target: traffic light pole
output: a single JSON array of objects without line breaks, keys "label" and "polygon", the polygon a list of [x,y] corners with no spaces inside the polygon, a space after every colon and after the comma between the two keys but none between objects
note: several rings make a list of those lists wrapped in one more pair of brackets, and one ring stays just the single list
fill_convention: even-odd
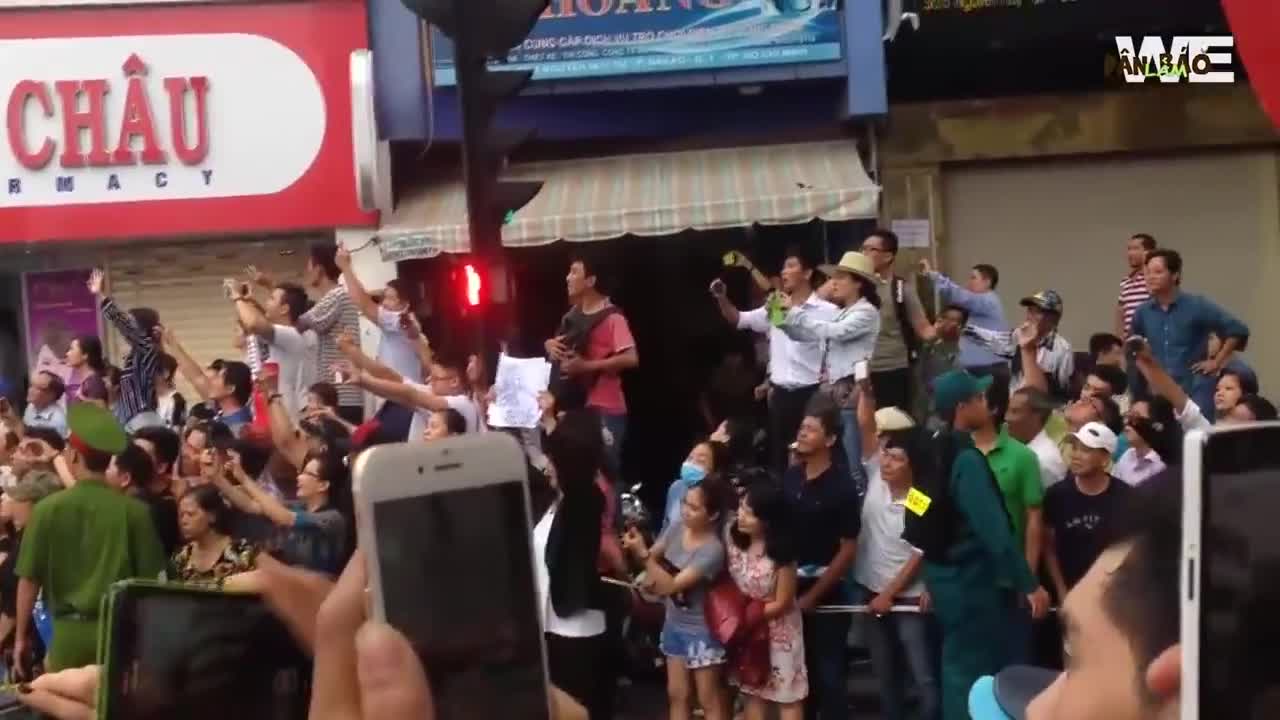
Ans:
[{"label": "traffic light pole", "polygon": [[[486,271],[502,260],[501,230],[505,216],[529,203],[543,185],[536,181],[503,182],[499,178],[511,151],[532,136],[532,131],[505,131],[490,128],[500,102],[519,93],[532,76],[532,71],[489,70],[488,59],[506,57],[511,49],[522,43],[548,5],[548,0],[401,0],[413,12],[452,38],[462,127],[463,166],[470,246],[483,278],[490,274]],[[473,317],[479,349],[485,350],[484,322],[490,310],[490,303],[481,301]]]}]

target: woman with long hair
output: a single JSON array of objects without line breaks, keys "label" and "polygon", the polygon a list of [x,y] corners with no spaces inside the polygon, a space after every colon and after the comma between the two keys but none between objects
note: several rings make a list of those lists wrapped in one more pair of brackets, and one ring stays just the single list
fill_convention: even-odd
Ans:
[{"label": "woman with long hair", "polygon": [[90,335],[81,335],[71,341],[65,357],[65,362],[71,369],[71,382],[67,383],[66,394],[77,401],[92,401],[106,404],[108,400],[108,391],[104,377],[107,371],[102,343],[98,337]]},{"label": "woman with long hair", "polygon": [[666,658],[669,717],[673,720],[689,720],[690,701],[694,691],[707,720],[727,720],[730,714],[722,688],[722,667],[726,661],[726,650],[712,635],[705,616],[705,593],[723,570],[725,551],[721,536],[721,528],[731,502],[732,492],[727,481],[718,475],[710,475],[687,491],[682,500],[680,518],[668,527],[650,549],[637,529],[629,529],[623,540],[624,547],[637,559],[645,562],[644,590],[665,599],[666,613],[659,646]]},{"label": "woman with long hair", "polygon": [[230,510],[215,487],[206,485],[193,488],[184,494],[179,504],[178,521],[181,534],[186,543],[176,551],[170,561],[167,578],[172,581],[220,587],[229,576],[253,570],[256,564],[257,550],[245,539],[232,537],[230,529]]},{"label": "woman with long hair", "polygon": [[552,683],[567,692],[588,709],[591,719],[611,717],[614,683],[607,631],[608,592],[599,579],[604,534],[613,532],[606,524],[606,497],[597,483],[603,458],[603,445],[599,417],[587,410],[566,413],[545,446],[549,463],[546,476],[553,490],[553,502],[537,522],[533,533],[539,613],[547,643],[549,670]]},{"label": "woman with long hair", "polygon": [[225,497],[240,511],[267,517],[277,528],[279,533],[270,550],[284,562],[332,575],[340,573],[354,549],[354,528],[350,480],[344,457],[338,452],[308,452],[296,480],[296,500],[286,502],[278,499],[256,479],[249,477],[237,463],[230,463],[231,473],[237,482],[233,484],[221,473],[215,473],[214,482]]},{"label": "woman with long hair", "polygon": [[825,347],[823,372],[825,376],[824,391],[839,410],[843,426],[842,438],[847,466],[859,489],[859,496],[865,491],[865,475],[859,457],[861,448],[856,417],[856,368],[871,358],[880,328],[880,301],[877,278],[872,261],[865,255],[853,251],[844,254],[838,264],[819,268],[832,280],[832,300],[840,309],[834,319],[826,319],[803,306],[791,307],[789,302],[784,302],[788,314],[780,328],[794,339],[802,341],[823,340]]},{"label": "woman with long hair", "polygon": [[770,670],[763,685],[751,685],[739,678],[738,684],[746,699],[746,720],[765,720],[769,705],[777,705],[781,720],[802,720],[804,713],[803,701],[808,696],[808,679],[805,661],[802,616],[796,604],[797,567],[788,508],[780,483],[766,472],[746,472],[743,477],[745,492],[740,500],[736,517],[725,526],[729,574],[741,592],[754,601],[747,614],[748,625],[764,622],[768,624]]}]

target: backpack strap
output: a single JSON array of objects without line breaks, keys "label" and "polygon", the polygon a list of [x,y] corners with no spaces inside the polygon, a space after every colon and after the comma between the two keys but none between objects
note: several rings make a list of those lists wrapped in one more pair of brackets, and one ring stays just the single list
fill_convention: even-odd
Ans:
[{"label": "backpack strap", "polygon": [[910,318],[906,302],[906,292],[904,279],[894,274],[891,287],[897,320],[901,328],[901,332],[907,351],[909,364],[914,364],[919,358],[920,340],[915,331]]}]

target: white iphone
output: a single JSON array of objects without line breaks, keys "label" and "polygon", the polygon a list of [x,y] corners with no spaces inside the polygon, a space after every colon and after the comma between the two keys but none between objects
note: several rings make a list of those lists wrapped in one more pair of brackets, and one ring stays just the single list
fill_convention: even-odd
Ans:
[{"label": "white iphone", "polygon": [[1280,421],[1215,427],[1210,431],[1189,431],[1184,440],[1183,529],[1181,579],[1182,720],[1280,717],[1280,615],[1275,611],[1280,602],[1280,446]]},{"label": "white iphone", "polygon": [[431,679],[437,720],[479,720],[484,719],[545,720],[549,718],[546,653],[538,613],[526,462],[520,447],[507,433],[494,433],[464,435],[432,442],[377,446],[359,456],[353,471],[359,541],[366,558],[374,616],[403,632],[412,641]]}]

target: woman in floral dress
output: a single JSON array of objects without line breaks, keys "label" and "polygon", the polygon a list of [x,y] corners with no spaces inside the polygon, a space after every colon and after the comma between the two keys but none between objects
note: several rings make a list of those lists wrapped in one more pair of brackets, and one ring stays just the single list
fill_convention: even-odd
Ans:
[{"label": "woman in floral dress", "polygon": [[[801,612],[796,604],[797,569],[784,496],[778,483],[767,476],[750,483],[740,502],[736,520],[727,526],[727,556],[729,573],[739,589],[749,598],[763,602],[762,620],[769,622],[770,658],[771,669],[766,683],[759,688],[738,683],[746,698],[746,720],[765,720],[769,703],[778,705],[781,720],[802,720],[804,713],[803,702],[809,691],[805,659]],[[748,623],[754,613],[748,612]]]},{"label": "woman in floral dress", "polygon": [[185,494],[179,503],[179,526],[186,544],[177,550],[171,559],[167,574],[167,580],[221,588],[228,577],[256,569],[257,549],[246,540],[232,537],[227,532],[230,511],[214,486],[206,485],[194,488]]}]

